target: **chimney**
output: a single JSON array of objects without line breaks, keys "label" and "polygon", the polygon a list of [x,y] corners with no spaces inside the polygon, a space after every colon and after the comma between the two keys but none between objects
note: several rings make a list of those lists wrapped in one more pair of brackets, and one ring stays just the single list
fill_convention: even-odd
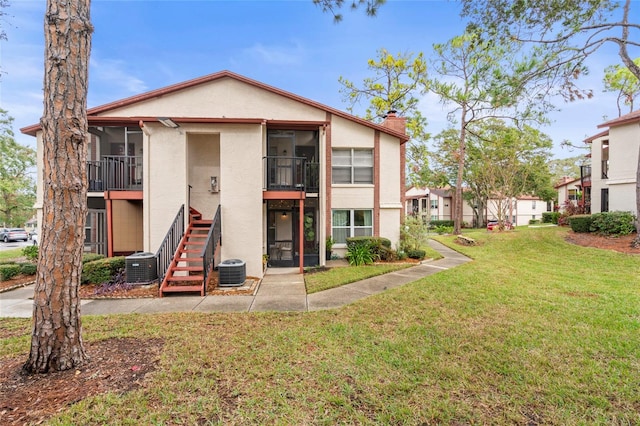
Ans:
[{"label": "chimney", "polygon": [[394,131],[399,133],[406,134],[406,118],[402,117],[398,117],[396,114],[396,110],[390,110],[385,117],[384,122],[383,120],[382,126],[386,127]]}]

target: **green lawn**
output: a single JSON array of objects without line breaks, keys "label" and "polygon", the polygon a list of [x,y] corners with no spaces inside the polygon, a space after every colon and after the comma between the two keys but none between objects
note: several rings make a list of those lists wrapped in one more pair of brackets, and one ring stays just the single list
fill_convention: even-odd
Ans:
[{"label": "green lawn", "polygon": [[[144,387],[124,395],[109,394],[82,401],[61,413],[55,424],[519,424],[581,425],[586,424],[640,424],[640,257],[565,244],[561,228],[518,229],[507,233],[470,232],[480,245],[471,247],[454,246],[476,260],[337,310],[303,313],[174,314],[86,317],[83,321],[85,342],[120,336],[144,338],[163,337],[166,343],[156,371],[146,381]],[[0,326],[16,337],[0,340],[0,357],[28,354],[29,320],[2,320]],[[454,237],[441,237],[449,245]]]},{"label": "green lawn", "polygon": [[404,264],[379,264],[355,266],[336,267],[326,271],[305,274],[304,277],[307,294],[310,294],[340,286],[357,281],[391,272],[406,268],[415,265],[406,263]]},{"label": "green lawn", "polygon": [[0,262],[4,261],[8,261],[20,258],[23,256],[21,248],[17,248],[15,249],[0,251]]}]

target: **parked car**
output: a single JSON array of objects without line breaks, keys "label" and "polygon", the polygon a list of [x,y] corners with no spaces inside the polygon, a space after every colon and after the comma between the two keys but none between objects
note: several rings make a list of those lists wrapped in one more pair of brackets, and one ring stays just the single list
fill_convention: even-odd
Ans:
[{"label": "parked car", "polygon": [[[492,219],[487,222],[487,230],[491,232],[494,228],[498,228],[499,226],[499,221],[496,219]],[[503,223],[504,227],[505,230],[509,230],[513,229],[513,227],[512,223],[508,221],[504,221]]]},{"label": "parked car", "polygon": [[29,239],[28,234],[25,229],[21,228],[0,228],[0,239],[6,243],[10,241],[26,241]]}]

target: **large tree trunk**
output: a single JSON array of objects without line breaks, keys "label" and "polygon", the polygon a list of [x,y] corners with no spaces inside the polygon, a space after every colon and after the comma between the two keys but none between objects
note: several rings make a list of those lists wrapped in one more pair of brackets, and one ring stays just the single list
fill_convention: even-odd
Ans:
[{"label": "large tree trunk", "polygon": [[42,236],[34,301],[32,338],[29,358],[23,367],[25,371],[43,373],[73,368],[83,363],[86,358],[81,336],[80,301],[78,293],[81,277],[84,229],[87,209],[86,202],[87,185],[86,180],[87,139],[88,133],[86,105],[89,58],[92,28],[89,16],[90,0],[48,0],[45,18],[45,50],[44,115],[41,121],[43,132],[43,213]]}]

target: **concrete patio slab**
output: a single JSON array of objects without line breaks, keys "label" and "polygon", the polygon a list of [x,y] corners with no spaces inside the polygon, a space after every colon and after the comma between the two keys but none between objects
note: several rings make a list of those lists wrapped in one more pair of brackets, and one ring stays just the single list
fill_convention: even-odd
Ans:
[{"label": "concrete patio slab", "polygon": [[240,295],[236,296],[208,296],[199,304],[194,309],[194,311],[203,312],[248,312],[254,300],[254,296],[245,296]]}]

